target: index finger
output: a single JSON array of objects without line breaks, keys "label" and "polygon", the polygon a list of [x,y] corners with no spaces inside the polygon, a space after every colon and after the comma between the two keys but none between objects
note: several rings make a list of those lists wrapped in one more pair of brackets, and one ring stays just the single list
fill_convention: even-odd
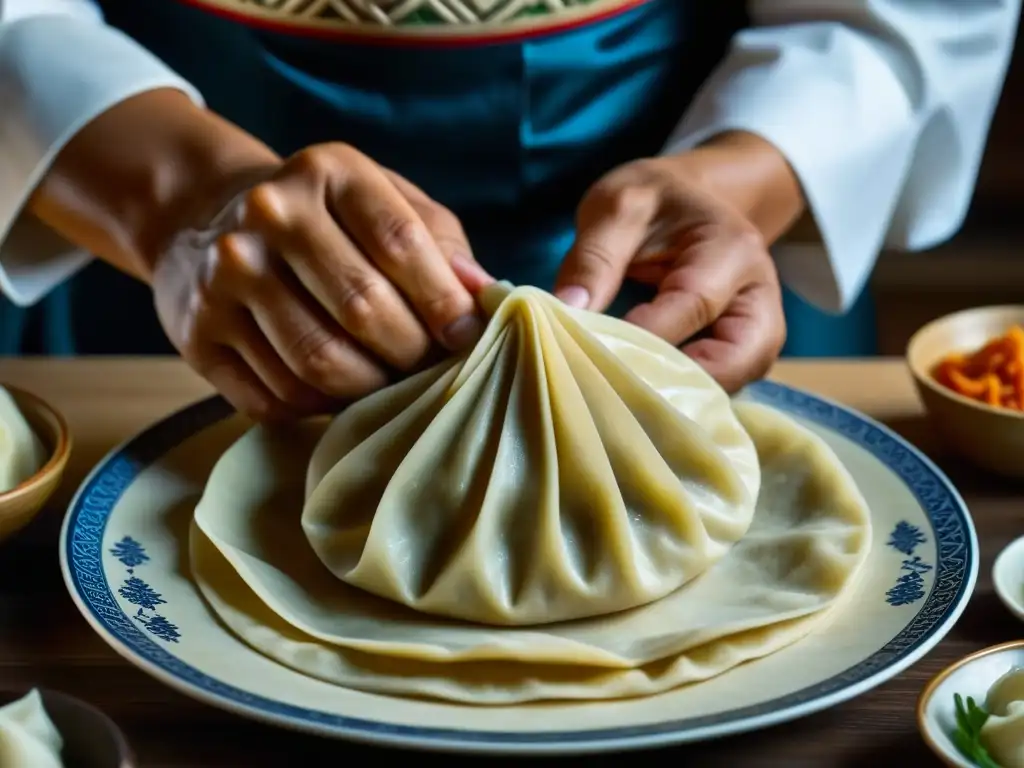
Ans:
[{"label": "index finger", "polygon": [[746,384],[764,376],[774,362],[785,340],[785,325],[778,292],[766,284],[757,284],[738,296],[723,315],[711,327],[711,336],[683,346],[680,350],[699,363],[728,393],[736,392]]},{"label": "index finger", "polygon": [[589,194],[580,207],[576,239],[560,270],[556,283],[555,295],[576,308],[604,311],[611,303],[620,289],[628,267],[647,239],[649,226],[655,207],[649,195],[642,193],[632,194],[630,190],[606,192],[598,188]]},{"label": "index finger", "polygon": [[424,221],[451,267],[453,272],[468,291],[475,296],[484,288],[496,280],[474,259],[467,236],[458,218],[446,208],[430,198],[418,187],[400,175],[385,168],[384,171],[387,177],[410,203]]},{"label": "index finger", "polygon": [[700,331],[711,326],[726,309],[730,303],[752,280],[749,267],[750,261],[709,241],[690,246],[679,258],[680,264],[663,278],[659,284],[657,294],[651,302],[639,305],[626,314],[624,319],[644,328],[676,346]]},{"label": "index finger", "polygon": [[475,302],[471,294],[458,278],[420,215],[378,166],[368,160],[328,187],[329,204],[335,216],[379,269],[401,292],[436,340],[450,349],[459,350],[476,341],[483,329],[483,323],[477,315]]}]

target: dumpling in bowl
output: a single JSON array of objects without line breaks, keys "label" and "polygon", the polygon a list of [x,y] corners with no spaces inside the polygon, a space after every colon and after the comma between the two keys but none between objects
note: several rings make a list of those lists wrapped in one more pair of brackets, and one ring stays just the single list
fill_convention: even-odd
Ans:
[{"label": "dumpling in bowl", "polygon": [[704,572],[744,535],[752,520],[761,477],[754,445],[734,414],[727,394],[694,362],[667,343],[634,326],[598,314],[571,309],[541,290],[498,284],[487,290],[482,302],[492,317],[482,338],[468,356],[438,366],[373,395],[348,408],[333,421],[310,459],[302,523],[308,540],[323,563],[342,581],[421,611],[486,624],[527,626],[619,612],[657,600]]},{"label": "dumpling in bowl", "polygon": [[34,690],[25,696],[0,708],[0,766],[15,768],[63,768],[61,753],[63,746],[63,738],[50,718],[38,690]]},{"label": "dumpling in bowl", "polygon": [[8,390],[0,385],[0,493],[10,491],[39,471],[46,462],[47,456],[44,446],[25,418]]}]

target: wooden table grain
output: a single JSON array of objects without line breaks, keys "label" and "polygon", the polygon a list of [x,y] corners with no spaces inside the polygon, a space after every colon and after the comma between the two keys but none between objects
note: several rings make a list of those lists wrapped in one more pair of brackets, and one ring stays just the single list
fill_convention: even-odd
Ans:
[{"label": "wooden table grain", "polygon": [[[68,598],[58,566],[57,535],[67,501],[90,468],[110,449],[155,420],[209,393],[209,387],[174,359],[13,360],[0,360],[0,380],[34,391],[64,411],[76,440],[65,482],[50,508],[20,535],[0,547],[0,691],[14,691],[36,685],[50,686],[89,700],[111,715],[125,730],[144,768],[262,767],[283,766],[294,761],[310,766],[333,766],[389,758],[383,750],[301,735],[247,721],[195,702],[167,688],[120,659],[91,630]],[[855,766],[938,765],[915,732],[915,699],[927,680],[944,666],[971,651],[1024,636],[1021,626],[1001,608],[991,588],[990,569],[996,553],[1024,530],[1024,487],[986,476],[951,458],[935,441],[925,423],[902,361],[888,361],[786,362],[777,367],[772,377],[850,405],[888,424],[923,449],[949,474],[969,503],[979,532],[982,561],[978,586],[965,614],[949,636],[928,656],[898,678],[849,703],[805,719],[757,733],[701,745],[658,750],[637,758],[677,766],[756,768],[763,766],[851,768]],[[560,762],[594,763],[594,757]],[[477,762],[472,758],[451,758],[456,763]]]}]

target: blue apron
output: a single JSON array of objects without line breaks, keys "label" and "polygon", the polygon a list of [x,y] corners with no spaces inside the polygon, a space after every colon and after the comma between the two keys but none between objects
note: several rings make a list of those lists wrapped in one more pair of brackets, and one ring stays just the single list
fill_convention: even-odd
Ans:
[{"label": "blue apron", "polygon": [[[251,29],[167,0],[101,0],[109,22],[127,32],[202,90],[211,108],[255,134],[284,156],[316,142],[345,141],[411,180],[459,215],[476,256],[495,276],[549,288],[572,241],[574,211],[585,190],[603,174],[625,162],[658,153],[695,92],[725,52],[732,35],[746,22],[739,4],[713,4],[692,0],[652,0],[630,11],[567,31],[502,43],[440,48],[331,42]],[[94,265],[49,299],[21,330],[13,316],[0,322],[2,351],[37,347],[47,353],[109,354],[171,351],[155,319],[148,291],[103,265]],[[865,298],[844,318],[827,317],[787,292],[785,299],[790,335],[785,353],[792,355],[864,355],[874,353],[873,309]],[[650,295],[647,287],[626,285],[611,312],[619,313]]]}]

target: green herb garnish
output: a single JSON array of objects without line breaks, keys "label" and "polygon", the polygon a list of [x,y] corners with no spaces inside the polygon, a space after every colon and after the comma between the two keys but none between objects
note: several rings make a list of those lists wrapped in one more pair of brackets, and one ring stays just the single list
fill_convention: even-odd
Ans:
[{"label": "green herb garnish", "polygon": [[957,728],[952,737],[955,744],[962,754],[974,763],[979,768],[1001,768],[990,756],[981,743],[980,736],[982,727],[990,716],[983,708],[978,706],[972,697],[967,697],[966,704],[960,694],[954,694]]}]

